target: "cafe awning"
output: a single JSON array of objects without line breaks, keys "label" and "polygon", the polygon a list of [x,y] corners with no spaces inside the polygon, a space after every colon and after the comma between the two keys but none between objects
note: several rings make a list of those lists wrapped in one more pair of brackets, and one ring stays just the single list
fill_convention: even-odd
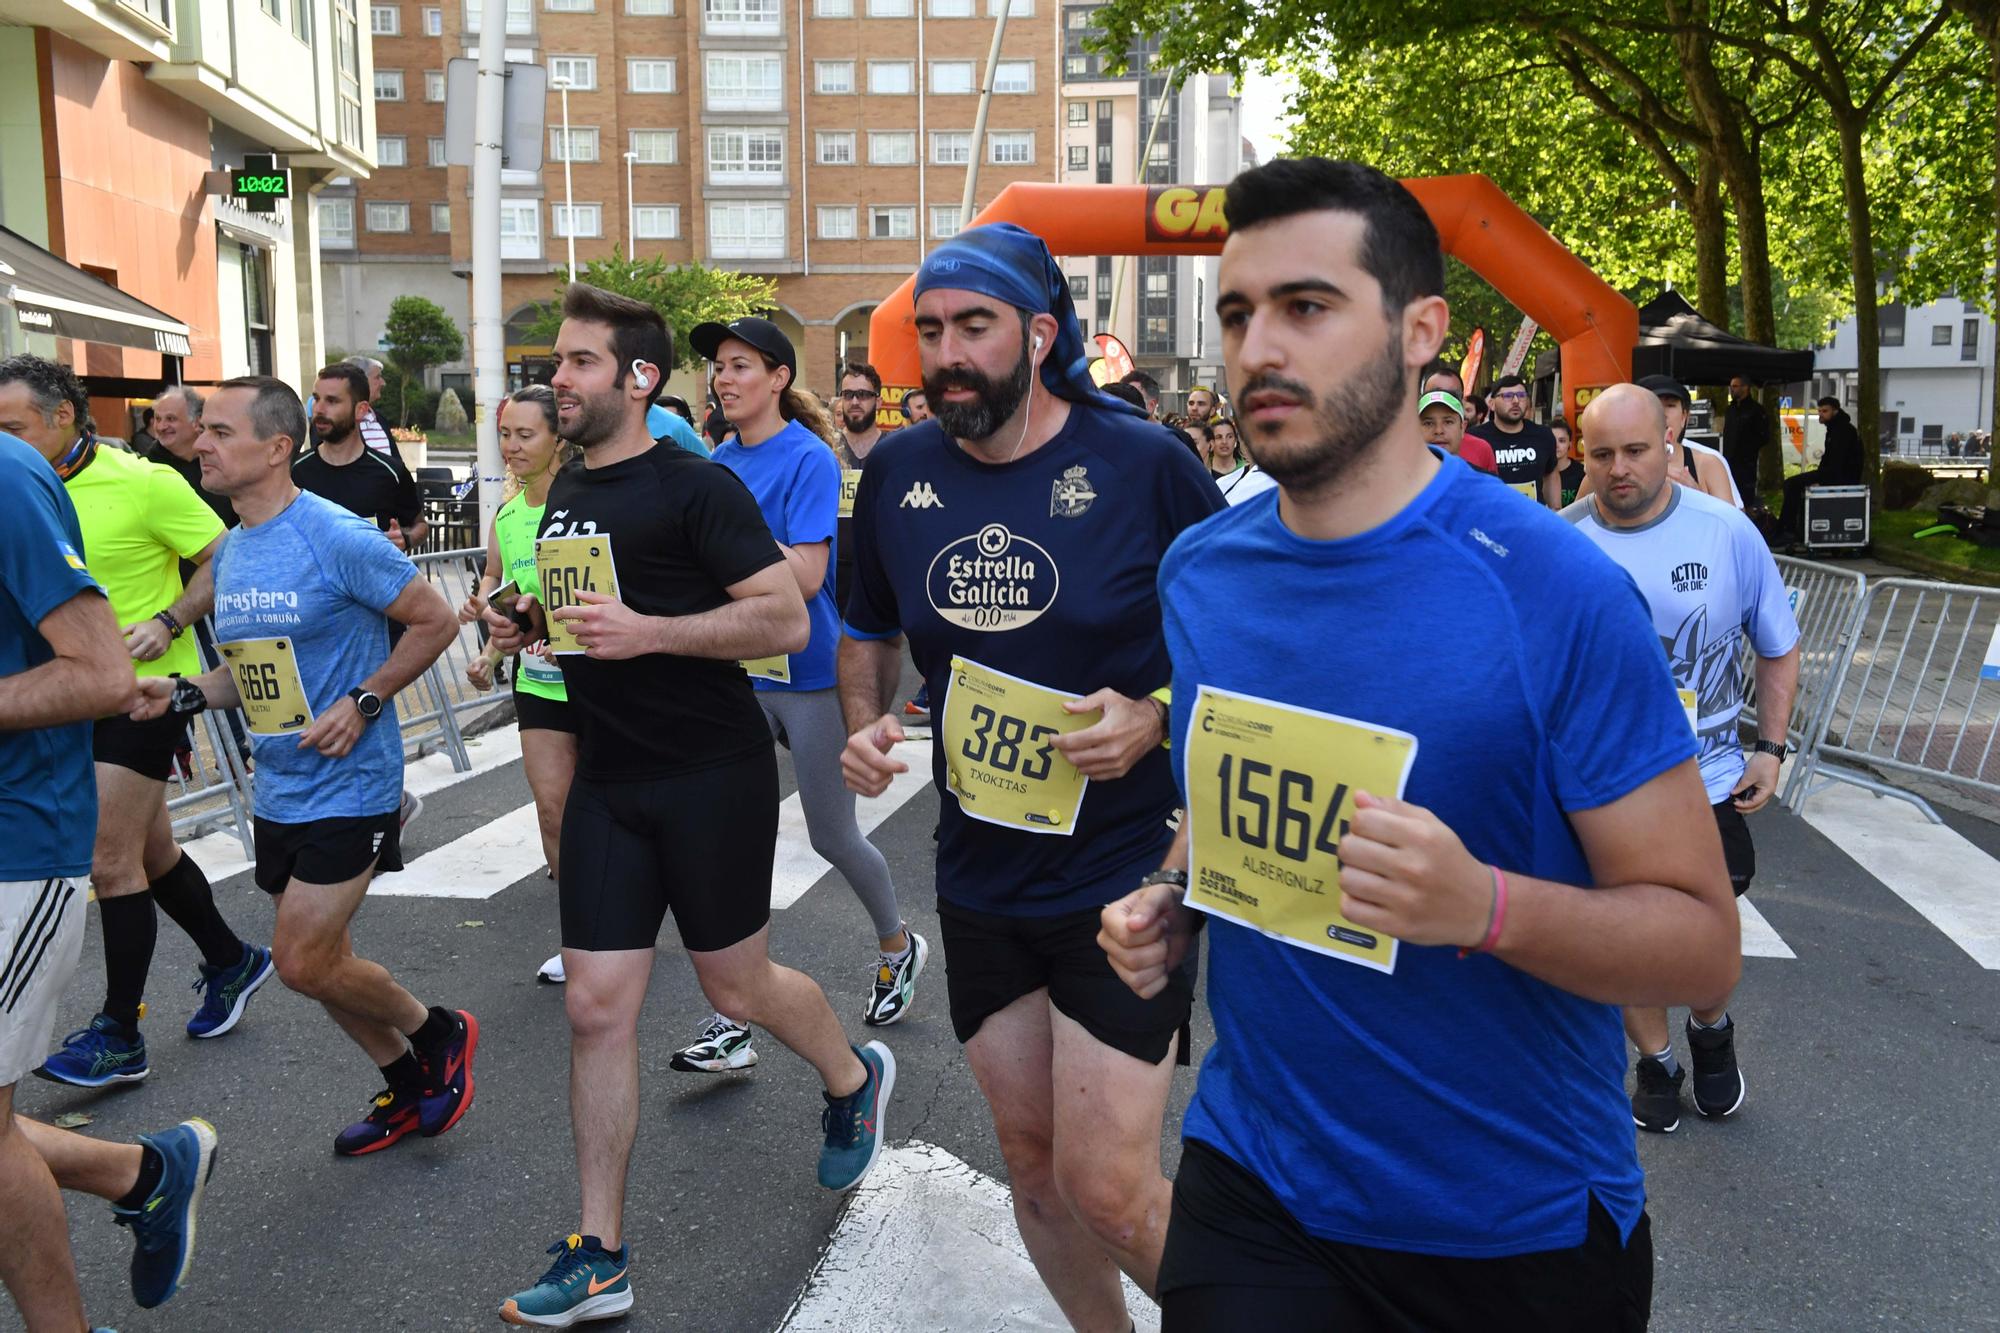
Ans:
[{"label": "cafe awning", "polygon": [[0,299],[14,306],[22,329],[81,340],[141,349],[181,358],[191,356],[189,326],[129,295],[6,228],[0,226]]}]

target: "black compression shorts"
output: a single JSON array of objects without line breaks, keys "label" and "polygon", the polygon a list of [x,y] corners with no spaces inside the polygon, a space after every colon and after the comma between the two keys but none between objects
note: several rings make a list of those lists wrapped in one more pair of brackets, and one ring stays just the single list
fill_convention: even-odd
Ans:
[{"label": "black compression shorts", "polygon": [[573,713],[568,703],[522,690],[517,686],[512,690],[519,731],[539,729],[563,732],[574,735],[577,729]]},{"label": "black compression shorts", "polygon": [[1735,894],[1740,897],[1747,891],[1755,874],[1755,851],[1749,827],[1744,816],[1730,798],[1712,806],[1725,854],[1725,861]]},{"label": "black compression shorts", "polygon": [[166,781],[172,774],[177,753],[187,741],[187,720],[185,716],[169,713],[142,723],[120,714],[98,719],[93,726],[92,742],[94,762],[120,766],[156,781]]},{"label": "black compression shorts", "polygon": [[666,912],[672,910],[684,947],[695,952],[717,951],[746,939],[768,924],[779,802],[775,752],[768,748],[718,767],[662,778],[602,783],[577,775],[564,808],[560,905],[562,946],[590,952],[654,948]]}]

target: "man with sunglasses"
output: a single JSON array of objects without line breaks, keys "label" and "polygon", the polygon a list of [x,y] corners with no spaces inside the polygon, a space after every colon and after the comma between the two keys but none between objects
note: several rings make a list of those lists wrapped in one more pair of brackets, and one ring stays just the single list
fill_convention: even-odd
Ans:
[{"label": "man with sunglasses", "polygon": [[842,432],[835,446],[845,468],[862,469],[870,452],[884,434],[875,422],[880,400],[881,378],[873,366],[865,363],[849,363],[843,367],[836,402],[836,412]]},{"label": "man with sunglasses", "polygon": [[1484,440],[1492,447],[1500,479],[1517,491],[1551,508],[1560,508],[1559,462],[1554,434],[1549,428],[1527,419],[1529,396],[1526,383],[1518,374],[1501,375],[1487,396],[1492,415],[1485,421],[1471,427],[1467,433]]}]

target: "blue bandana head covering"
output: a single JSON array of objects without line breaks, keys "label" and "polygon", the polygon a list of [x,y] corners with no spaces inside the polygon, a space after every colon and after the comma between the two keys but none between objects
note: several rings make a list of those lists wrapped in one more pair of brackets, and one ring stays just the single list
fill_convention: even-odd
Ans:
[{"label": "blue bandana head covering", "polygon": [[1089,373],[1089,362],[1067,280],[1042,239],[1016,224],[1001,222],[967,228],[932,251],[916,274],[913,299],[935,287],[980,293],[1031,314],[1052,314],[1058,326],[1053,348],[1048,348],[1039,373],[1044,386],[1054,395],[1105,410],[1143,416],[1144,412],[1099,390]]}]

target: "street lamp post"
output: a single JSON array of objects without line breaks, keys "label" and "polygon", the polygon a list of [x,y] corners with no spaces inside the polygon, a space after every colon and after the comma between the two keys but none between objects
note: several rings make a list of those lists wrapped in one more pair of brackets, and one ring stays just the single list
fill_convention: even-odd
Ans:
[{"label": "street lamp post", "polygon": [[624,153],[626,169],[628,260],[636,261],[636,209],[633,192],[633,167],[638,155],[635,151],[629,150]]},{"label": "street lamp post", "polygon": [[572,162],[573,156],[568,95],[571,84],[569,78],[555,80],[561,99],[563,156],[565,183],[565,200],[568,279],[572,284],[577,281],[575,217],[573,194]]}]

